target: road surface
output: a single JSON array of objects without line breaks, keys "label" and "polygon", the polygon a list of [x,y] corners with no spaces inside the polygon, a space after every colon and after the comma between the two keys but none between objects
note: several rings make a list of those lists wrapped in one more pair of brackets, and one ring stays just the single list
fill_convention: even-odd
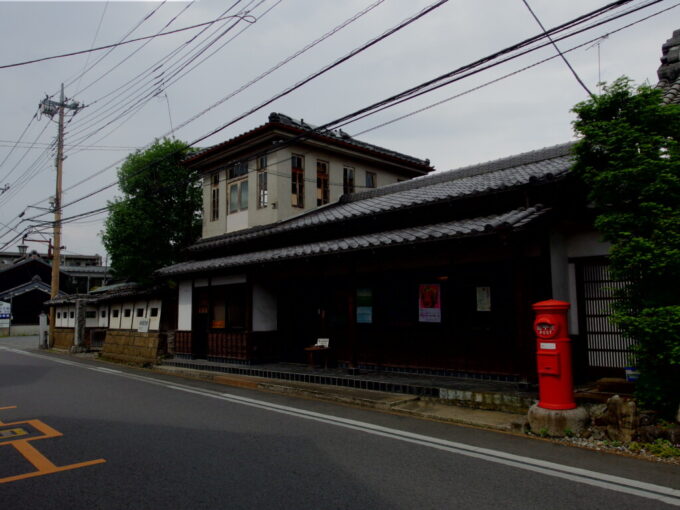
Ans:
[{"label": "road surface", "polygon": [[260,509],[573,509],[660,510],[680,507],[680,470],[678,466],[604,454],[516,436],[319,402],[157,375],[146,371],[35,350],[34,338],[0,340],[0,507],[11,509]]}]

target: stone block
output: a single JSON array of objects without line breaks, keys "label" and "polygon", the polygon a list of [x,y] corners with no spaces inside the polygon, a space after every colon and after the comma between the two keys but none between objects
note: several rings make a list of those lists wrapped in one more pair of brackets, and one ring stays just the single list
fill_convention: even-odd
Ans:
[{"label": "stone block", "polygon": [[569,434],[580,435],[586,427],[589,420],[588,412],[582,407],[577,407],[573,409],[563,410],[554,410],[541,408],[536,404],[529,409],[527,417],[532,432],[536,434],[547,435],[553,437],[563,437]]}]

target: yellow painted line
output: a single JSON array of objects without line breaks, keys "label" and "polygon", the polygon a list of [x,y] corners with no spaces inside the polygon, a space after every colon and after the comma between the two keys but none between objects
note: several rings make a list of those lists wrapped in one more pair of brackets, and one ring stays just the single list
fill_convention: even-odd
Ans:
[{"label": "yellow painted line", "polygon": [[3,407],[0,407],[0,410],[15,409],[18,407],[16,406],[7,406]]},{"label": "yellow painted line", "polygon": [[[76,469],[107,462],[103,458],[61,466],[57,466],[29,443],[32,441],[63,436],[60,432],[41,421],[36,419],[22,421],[5,423],[0,420],[0,426],[15,426],[15,428],[0,431],[0,447],[6,445],[11,446],[36,468],[36,471],[0,478],[0,484]],[[18,425],[30,425],[43,435],[27,438],[17,438],[17,436],[29,434],[24,428],[16,427]],[[11,432],[13,435],[2,438],[2,432]],[[11,409],[17,406],[0,408],[1,409]]]}]

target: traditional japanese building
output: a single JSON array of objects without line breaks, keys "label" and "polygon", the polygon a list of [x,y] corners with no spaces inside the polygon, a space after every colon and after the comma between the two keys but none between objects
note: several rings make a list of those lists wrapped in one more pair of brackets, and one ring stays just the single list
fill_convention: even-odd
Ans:
[{"label": "traditional japanese building", "polygon": [[535,339],[531,331],[531,304],[549,297],[573,302],[569,326],[577,341],[577,360],[582,369],[621,369],[627,363],[628,343],[599,316],[611,297],[603,290],[607,284],[606,257],[609,250],[592,227],[592,215],[576,183],[570,178],[571,144],[566,144],[343,196],[336,202],[273,224],[202,239],[188,250],[192,260],[161,269],[158,275],[179,281],[178,325],[173,352],[178,356],[248,363],[266,360],[304,362],[305,349],[321,338],[329,338],[333,356],[340,365],[524,380],[534,377]]}]

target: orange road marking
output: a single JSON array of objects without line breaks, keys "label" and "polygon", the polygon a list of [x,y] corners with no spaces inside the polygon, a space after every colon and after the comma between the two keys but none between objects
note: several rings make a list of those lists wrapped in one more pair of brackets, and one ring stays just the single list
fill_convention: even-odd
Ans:
[{"label": "orange road marking", "polygon": [[7,406],[5,407],[0,407],[0,410],[14,409],[18,406]]},{"label": "orange road marking", "polygon": [[[42,435],[28,438],[16,439],[18,434],[7,438],[0,438],[0,446],[9,445],[19,452],[24,458],[36,468],[36,471],[2,478],[0,478],[0,484],[28,478],[40,476],[81,468],[98,464],[105,463],[105,459],[97,459],[89,461],[62,466],[57,466],[48,459],[34,447],[29,443],[32,441],[63,436],[63,434],[41,421],[33,419],[17,422],[4,423],[0,420],[0,426],[29,425],[42,433]],[[6,409],[17,408],[15,406],[0,408],[0,410]],[[11,429],[15,431],[18,429]]]}]

